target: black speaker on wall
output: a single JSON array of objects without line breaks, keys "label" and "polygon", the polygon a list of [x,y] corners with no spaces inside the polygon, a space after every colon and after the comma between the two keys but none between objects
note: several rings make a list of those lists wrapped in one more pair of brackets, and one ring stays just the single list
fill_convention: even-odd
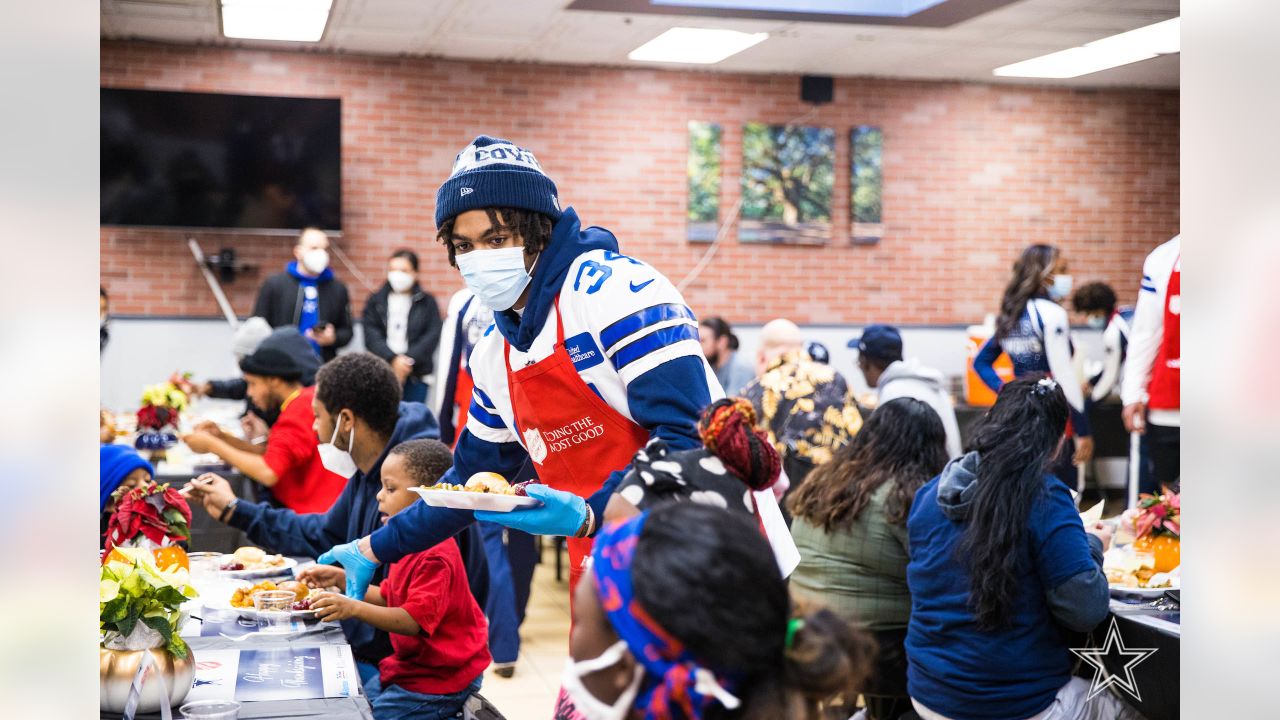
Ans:
[{"label": "black speaker on wall", "polygon": [[833,76],[822,76],[806,75],[801,77],[801,99],[805,102],[815,104],[823,104],[832,102],[834,85]]}]

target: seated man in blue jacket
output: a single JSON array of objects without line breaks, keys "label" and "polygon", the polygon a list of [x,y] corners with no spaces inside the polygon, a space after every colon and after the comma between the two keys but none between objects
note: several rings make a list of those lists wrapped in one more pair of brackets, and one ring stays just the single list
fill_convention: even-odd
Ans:
[{"label": "seated man in blue jacket", "polygon": [[[264,503],[241,502],[225,479],[209,472],[187,485],[191,498],[199,501],[212,517],[246,532],[250,540],[273,552],[314,557],[336,545],[365,536],[382,526],[386,519],[379,511],[376,496],[381,487],[380,468],[389,450],[403,441],[423,438],[438,439],[438,425],[432,412],[420,403],[401,403],[401,385],[388,364],[370,353],[352,353],[338,357],[322,366],[316,377],[315,430],[323,442],[321,456],[327,469],[350,478],[341,495],[326,513],[299,514],[288,509],[273,508]],[[362,674],[377,675],[377,662],[392,651],[386,634],[358,621],[348,620],[342,624]],[[488,572],[482,542],[477,532],[458,536],[473,593],[482,607],[487,595]]]}]

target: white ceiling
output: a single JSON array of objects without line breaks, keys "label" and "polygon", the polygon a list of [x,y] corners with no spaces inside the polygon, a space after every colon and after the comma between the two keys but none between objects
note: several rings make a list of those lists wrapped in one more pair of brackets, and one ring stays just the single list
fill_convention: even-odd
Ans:
[{"label": "white ceiling", "polygon": [[336,0],[324,38],[318,43],[290,43],[229,40],[220,35],[218,0],[101,0],[101,36],[108,39],[140,39],[230,46],[322,49],[355,53],[445,57],[485,60],[622,66],[651,64],[628,61],[628,52],[673,26],[714,27],[771,34],[768,40],[713,66],[673,66],[748,73],[798,73],[1048,84],[1087,87],[1118,86],[1179,87],[1179,55],[1169,55],[1073,79],[1028,81],[992,76],[993,68],[1068,48],[1179,15],[1179,0],[1022,0],[947,28],[926,28],[664,16],[564,10],[571,0]]}]

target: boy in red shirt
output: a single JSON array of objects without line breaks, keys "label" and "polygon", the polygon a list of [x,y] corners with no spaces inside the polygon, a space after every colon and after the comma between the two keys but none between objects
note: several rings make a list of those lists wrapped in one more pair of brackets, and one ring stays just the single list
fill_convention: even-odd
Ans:
[{"label": "boy in red shirt", "polygon": [[279,408],[279,416],[268,435],[265,450],[220,431],[210,423],[201,423],[197,430],[183,437],[183,441],[195,452],[209,452],[217,455],[240,472],[270,489],[272,496],[283,506],[299,513],[326,512],[345,488],[347,478],[325,469],[318,451],[318,443],[313,426],[315,418],[312,405],[315,388],[302,386],[304,369],[292,355],[279,348],[262,346],[240,361],[250,400],[259,408]]},{"label": "boy in red shirt", "polygon": [[[379,682],[365,688],[372,705],[375,719],[445,720],[459,715],[467,698],[480,689],[484,669],[490,664],[487,622],[469,589],[466,572],[456,542],[445,542],[392,563],[382,586],[370,586],[363,602],[331,592],[322,595],[313,604],[320,620],[333,621],[355,618],[389,633],[394,653],[379,663]],[[421,500],[407,488],[434,484],[452,465],[451,451],[439,441],[421,439],[404,442],[391,449],[381,468],[382,489],[376,497],[384,520]],[[339,567],[316,564],[302,571],[298,577],[311,587],[345,586],[345,572]]]}]

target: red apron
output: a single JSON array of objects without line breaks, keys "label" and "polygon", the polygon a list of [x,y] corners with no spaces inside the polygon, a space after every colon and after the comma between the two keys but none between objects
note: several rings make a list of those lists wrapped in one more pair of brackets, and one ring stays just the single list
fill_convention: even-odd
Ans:
[{"label": "red apron", "polygon": [[[570,492],[585,499],[600,489],[610,473],[626,467],[649,439],[646,431],[609,406],[581,379],[564,345],[565,336],[557,301],[555,307],[557,338],[552,354],[544,360],[517,370],[510,368],[510,344],[504,341],[503,357],[506,364],[508,386],[517,432],[537,468],[538,477],[553,489]],[[570,595],[571,599],[592,546],[591,538],[567,538],[570,563]]]},{"label": "red apron", "polygon": [[1155,410],[1180,410],[1180,256],[1175,261],[1166,289],[1166,302],[1163,310],[1164,314],[1163,336],[1153,368],[1148,391],[1149,395],[1148,406]]},{"label": "red apron", "polygon": [[473,378],[466,365],[466,359],[460,360],[455,383],[455,391],[453,401],[457,419],[454,424],[455,432],[455,437],[451,439],[451,447],[455,447],[467,425],[474,386]]}]

